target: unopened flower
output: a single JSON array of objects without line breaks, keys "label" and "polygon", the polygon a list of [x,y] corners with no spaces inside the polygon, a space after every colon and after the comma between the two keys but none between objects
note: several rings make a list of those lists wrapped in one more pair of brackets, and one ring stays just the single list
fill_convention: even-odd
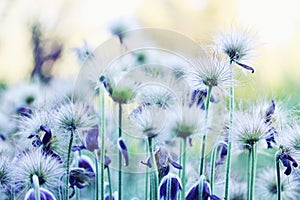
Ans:
[{"label": "unopened flower", "polygon": [[[53,193],[48,190],[43,188],[39,188],[40,198],[40,200],[56,200],[55,195],[54,197]],[[36,200],[35,196],[35,192],[33,188],[31,188],[26,194],[24,200]]]},{"label": "unopened flower", "polygon": [[230,63],[234,62],[235,63],[247,70],[250,70],[253,74],[255,69],[245,64],[241,63],[242,62],[248,58],[249,58],[254,48],[254,41],[250,38],[249,33],[248,31],[240,31],[242,32],[223,33],[218,37],[215,40],[216,46],[217,44],[219,49],[230,58]]},{"label": "unopened flower", "polygon": [[122,141],[124,140],[120,138],[118,139],[118,143],[119,151],[120,151],[122,155],[125,160],[125,161],[124,165],[127,166],[129,165],[129,157],[127,148],[124,141]]},{"label": "unopened flower", "polygon": [[292,171],[292,167],[296,168],[298,167],[298,163],[294,157],[293,159],[292,153],[292,149],[291,149],[287,147],[283,147],[282,144],[279,148],[279,151],[278,158],[286,169],[285,168],[284,175],[285,173],[288,177],[290,175]]},{"label": "unopened flower", "polygon": [[32,184],[32,176],[35,175],[38,177],[40,186],[51,191],[55,191],[56,187],[60,185],[60,178],[62,177],[64,170],[62,165],[57,159],[53,159],[53,157],[45,155],[39,150],[32,151],[26,152],[20,155],[14,162],[13,174],[13,178],[15,182],[18,189],[21,189],[21,191],[27,191],[31,188]]},{"label": "unopened flower", "polygon": [[[203,181],[202,190],[202,200],[210,200],[208,199],[215,200],[221,200],[221,198],[220,198],[215,195],[211,194],[210,187],[209,183],[205,180],[202,180]],[[199,199],[199,185],[201,180],[201,178],[200,181],[196,182],[190,189],[187,193],[186,198],[186,200],[194,200]]]},{"label": "unopened flower", "polygon": [[[276,177],[275,168],[271,167],[262,171],[258,177],[256,183],[257,183],[256,188],[257,186],[257,199],[262,199],[275,200],[278,198],[277,195],[277,181]],[[281,186],[282,199],[289,200],[299,199],[300,197],[300,193],[298,187],[299,189],[300,185],[299,182],[293,179],[281,175]]]},{"label": "unopened flower", "polygon": [[180,178],[176,175],[172,173],[167,174],[169,175],[164,176],[160,183],[159,187],[160,199],[162,198],[165,200],[167,200],[168,196],[168,192],[170,192],[170,200],[177,200],[177,197],[179,190],[182,190],[182,186]]}]

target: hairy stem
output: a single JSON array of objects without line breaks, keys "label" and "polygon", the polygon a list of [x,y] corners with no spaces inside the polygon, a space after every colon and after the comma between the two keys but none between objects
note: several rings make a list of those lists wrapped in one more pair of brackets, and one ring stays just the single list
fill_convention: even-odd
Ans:
[{"label": "hairy stem", "polygon": [[66,172],[67,170],[66,179],[66,199],[69,199],[69,182],[70,170],[71,152],[72,146],[74,135],[74,130],[72,130],[70,136],[69,144],[68,148],[67,161],[67,167]]},{"label": "hairy stem", "polygon": [[282,199],[281,188],[281,183],[280,170],[279,157],[279,153],[281,152],[277,152],[275,155],[275,160],[276,170],[277,186],[277,200],[281,200]]},{"label": "hairy stem", "polygon": [[107,168],[107,172],[109,187],[109,196],[110,198],[108,199],[112,200],[113,199],[112,196],[112,185],[111,178],[110,169],[108,165]]},{"label": "hairy stem", "polygon": [[105,193],[104,195],[105,190],[104,185],[104,177],[105,159],[105,146],[104,142],[105,138],[104,139],[105,133],[105,91],[103,87],[103,91],[101,93],[101,199],[105,199],[104,198]]},{"label": "hairy stem", "polygon": [[36,200],[40,200],[40,191],[39,180],[37,176],[38,175],[33,175],[32,179],[33,181],[34,188],[35,198]]},{"label": "hairy stem", "polygon": [[[99,198],[99,166],[98,157],[98,153],[96,149],[95,152],[95,164],[96,170],[95,168],[96,172],[95,177],[96,178],[95,181],[95,196],[96,200]],[[102,177],[102,174],[101,175]]]},{"label": "hairy stem", "polygon": [[187,138],[183,138],[183,158],[182,173],[182,188],[181,199],[184,200],[185,198],[185,183],[186,167],[186,154]]},{"label": "hairy stem", "polygon": [[151,172],[150,187],[150,200],[157,200],[158,198],[158,179],[156,163],[153,149],[152,142],[152,138],[150,137],[149,136],[148,140],[150,156],[152,166],[153,170],[152,174]]},{"label": "hairy stem", "polygon": [[251,168],[250,185],[250,191],[249,200],[253,200],[254,198],[254,187],[256,172],[255,174],[256,170],[256,147],[255,143],[252,147],[251,156]]},{"label": "hairy stem", "polygon": [[[148,166],[146,166],[145,182],[145,200],[148,200],[148,189],[149,185],[148,180],[149,173],[148,172]],[[146,157],[150,156],[149,155],[149,150],[148,143],[146,140]]]},{"label": "hairy stem", "polygon": [[204,133],[202,137],[202,146],[201,150],[200,165],[200,175],[203,175],[205,170],[205,155],[206,141],[206,137],[208,130],[208,115],[210,99],[212,88],[213,87],[208,87],[207,95],[206,99],[205,110],[205,129]]},{"label": "hairy stem", "polygon": [[[122,200],[122,156],[121,151],[119,151],[118,156],[118,163],[119,161],[118,166],[118,191],[119,189],[118,194],[119,200]],[[122,105],[119,101],[119,135],[118,135],[120,139],[122,136]]]},{"label": "hairy stem", "polygon": [[233,71],[233,64],[231,60],[230,62],[231,68],[230,66],[231,72],[231,79],[230,96],[229,103],[230,119],[229,123],[230,123],[228,139],[228,143],[227,158],[226,163],[225,182],[225,193],[224,198],[225,200],[229,200],[229,184],[230,180],[231,162],[231,148],[232,144],[231,143],[231,139],[233,124],[234,103],[234,94]]}]

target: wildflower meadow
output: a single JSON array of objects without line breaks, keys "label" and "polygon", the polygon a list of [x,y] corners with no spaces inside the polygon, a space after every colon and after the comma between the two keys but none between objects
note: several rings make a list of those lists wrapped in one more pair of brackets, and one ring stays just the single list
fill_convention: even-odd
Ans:
[{"label": "wildflower meadow", "polygon": [[70,49],[80,66],[80,71],[75,79],[64,79],[53,76],[47,69],[61,57],[62,46],[55,44],[48,45],[48,41],[43,38],[42,28],[36,23],[31,30],[35,65],[27,79],[12,85],[1,85],[0,92],[0,199],[23,200],[161,200],[265,200],[300,200],[300,133],[299,108],[290,108],[283,99],[257,96],[253,93],[253,101],[242,97],[236,98],[235,91],[250,83],[246,80],[257,73],[260,69],[250,61],[257,52],[257,41],[250,29],[235,27],[210,35],[208,46],[179,32],[167,29],[149,28],[131,29],[119,23],[111,27],[111,38],[99,45],[84,41],[82,46]]}]

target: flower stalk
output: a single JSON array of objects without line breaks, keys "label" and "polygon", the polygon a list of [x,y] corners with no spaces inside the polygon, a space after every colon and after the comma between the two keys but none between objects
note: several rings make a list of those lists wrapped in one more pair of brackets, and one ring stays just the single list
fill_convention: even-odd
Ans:
[{"label": "flower stalk", "polygon": [[275,155],[275,161],[276,171],[277,191],[277,200],[281,200],[282,199],[281,188],[281,183],[280,170],[280,166],[279,162],[280,164],[279,159],[280,161],[279,157],[280,159],[279,155],[280,153],[278,150]]},{"label": "flower stalk", "polygon": [[33,175],[32,179],[33,181],[34,188],[35,198],[36,200],[40,200],[40,190],[39,181],[37,175]]},{"label": "flower stalk", "polygon": [[183,158],[182,173],[182,186],[181,199],[184,200],[185,198],[185,180],[186,170],[185,172],[186,168],[186,153],[187,147],[186,149],[187,143],[187,138],[183,138]]},{"label": "flower stalk", "polygon": [[[105,92],[103,87],[103,91],[101,93],[101,199],[104,199],[105,192],[104,189],[104,178],[105,160],[105,146],[104,142],[105,138],[104,139],[105,133]],[[97,176],[98,178],[98,175]]]},{"label": "flower stalk", "polygon": [[202,137],[202,146],[201,150],[200,165],[200,176],[204,174],[205,168],[205,155],[206,141],[206,137],[208,130],[208,115],[210,100],[212,88],[211,86],[208,86],[206,101],[205,110],[205,129],[204,133]]},{"label": "flower stalk", "polygon": [[66,174],[67,172],[66,177],[66,197],[64,198],[69,199],[69,187],[70,171],[71,157],[71,153],[73,141],[74,135],[74,130],[72,129],[71,131],[69,143],[67,157],[67,163]]},{"label": "flower stalk", "polygon": [[[119,164],[118,162],[118,199],[121,200],[122,200],[122,156],[121,151],[119,151],[118,156],[119,159],[118,160]],[[119,135],[118,134],[119,138],[122,138],[122,103],[120,102],[118,103],[119,107],[119,121],[118,119],[119,125],[119,133],[118,131]]]},{"label": "flower stalk", "polygon": [[248,188],[250,189],[249,194],[249,198],[247,199],[252,200],[254,199],[254,187],[256,172],[256,145],[254,144],[249,151],[251,159],[251,167],[248,169],[251,170],[250,175],[251,173],[250,178],[250,186]]},{"label": "flower stalk", "polygon": [[152,138],[150,137],[148,137],[148,141],[150,156],[151,161],[153,169],[153,172],[151,173],[150,184],[150,200],[157,200],[158,198],[158,177],[156,163],[153,149]]}]

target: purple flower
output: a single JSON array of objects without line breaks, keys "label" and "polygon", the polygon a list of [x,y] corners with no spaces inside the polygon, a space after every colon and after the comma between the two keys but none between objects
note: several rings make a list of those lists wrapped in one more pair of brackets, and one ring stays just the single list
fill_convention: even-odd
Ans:
[{"label": "purple flower", "polygon": [[118,141],[118,145],[119,149],[123,156],[125,160],[125,161],[124,165],[127,166],[129,165],[129,157],[127,148],[123,140],[124,139],[119,138]]},{"label": "purple flower", "polygon": [[168,186],[169,184],[170,196],[170,200],[175,200],[177,199],[177,195],[180,189],[181,191],[182,189],[181,181],[180,178],[176,175],[171,173],[167,175],[161,180],[161,182],[159,188],[160,195],[160,199],[162,198],[165,200],[167,200],[168,194]]},{"label": "purple flower", "polygon": [[[40,200],[56,200],[55,196],[48,190],[43,188],[39,188],[40,192]],[[26,194],[24,200],[35,200],[35,193],[33,188],[31,188]]]},{"label": "purple flower", "polygon": [[[202,200],[210,200],[208,199],[215,200],[221,200],[221,198],[220,198],[215,195],[211,194],[209,183],[207,181],[203,180],[202,193]],[[200,181],[199,181],[191,187],[186,196],[186,200],[198,200],[199,198],[199,185]]]}]

